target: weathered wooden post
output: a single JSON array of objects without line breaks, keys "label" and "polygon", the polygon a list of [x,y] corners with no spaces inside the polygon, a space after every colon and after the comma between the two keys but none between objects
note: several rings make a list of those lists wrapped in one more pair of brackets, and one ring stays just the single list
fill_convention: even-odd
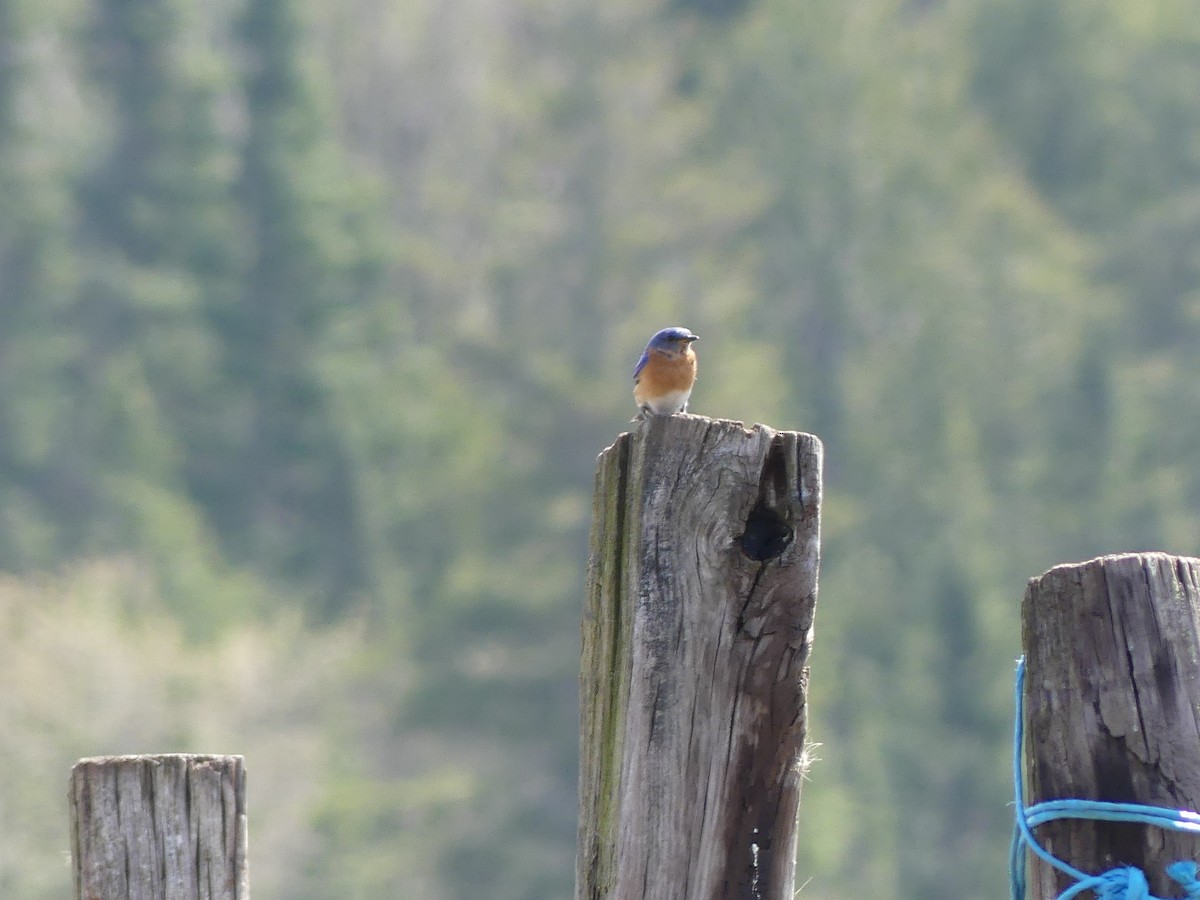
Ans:
[{"label": "weathered wooden post", "polygon": [[81,760],[73,767],[71,781],[72,842],[76,900],[249,900],[246,852],[245,777],[242,756],[169,755],[104,757]]},{"label": "weathered wooden post", "polygon": [[641,422],[600,455],[596,476],[586,604],[582,632],[580,810],[576,900],[791,900],[793,896],[795,834],[806,732],[806,661],[810,650],[818,577],[822,447],[817,437],[682,414]]},{"label": "weathered wooden post", "polygon": [[[1102,800],[1195,811],[1200,805],[1200,560],[1155,553],[1108,556],[1079,564],[1059,566],[1029,582],[1023,605],[1023,640],[1027,664],[1024,684],[1026,805],[1057,799]],[[1087,874],[1096,875],[1124,864],[1144,871],[1155,896],[1174,896],[1179,887],[1163,875],[1168,864],[1200,857],[1200,837],[1126,823],[1065,820],[1039,826],[1036,837],[1052,854]],[[1057,897],[1074,882],[1030,853],[1026,900]]]}]

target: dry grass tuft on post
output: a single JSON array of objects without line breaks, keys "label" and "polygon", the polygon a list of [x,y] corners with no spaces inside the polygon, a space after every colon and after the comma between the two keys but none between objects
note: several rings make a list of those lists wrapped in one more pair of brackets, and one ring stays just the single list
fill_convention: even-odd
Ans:
[{"label": "dry grass tuft on post", "polygon": [[582,633],[580,816],[576,900],[793,900],[796,823],[806,735],[806,681],[817,588],[822,448],[813,436],[686,414],[643,421],[600,455],[596,477],[586,603]]},{"label": "dry grass tuft on post", "polygon": [[246,854],[245,776],[242,756],[169,755],[86,758],[73,766],[70,791],[76,900],[249,900]]},{"label": "dry grass tuft on post", "polygon": [[[1130,803],[1195,811],[1200,804],[1200,560],[1154,553],[1109,556],[1078,564],[1059,566],[1029,582],[1023,605],[1023,640],[1027,661],[1024,696],[1026,805],[1052,800],[1080,800]],[[1096,875],[1119,866],[1133,866],[1145,872],[1154,896],[1174,896],[1178,887],[1163,874],[1171,862],[1200,858],[1200,837],[1130,823],[1065,820],[1040,826],[1036,834],[1045,849],[1085,874]],[[1075,883],[1030,853],[1027,900],[1057,897]]]}]

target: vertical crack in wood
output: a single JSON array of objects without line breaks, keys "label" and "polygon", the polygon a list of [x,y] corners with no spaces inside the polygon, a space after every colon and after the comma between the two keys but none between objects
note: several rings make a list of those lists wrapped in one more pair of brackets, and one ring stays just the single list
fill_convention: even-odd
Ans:
[{"label": "vertical crack in wood", "polygon": [[807,657],[816,579],[807,590],[800,555],[816,547],[815,527],[805,546],[793,547],[791,542],[808,513],[817,514],[817,509],[805,509],[804,474],[798,441],[795,435],[774,435],[762,461],[757,480],[757,494],[739,541],[742,552],[754,563],[736,622],[738,632],[752,639],[740,645],[746,660],[738,682],[738,694],[753,702],[740,726],[741,742],[732,754],[742,811],[733,823],[730,841],[744,861],[729,872],[729,881],[738,886],[738,896],[750,899],[775,895],[794,878],[795,805],[800,784],[795,776],[803,750],[806,729],[803,668]]},{"label": "vertical crack in wood", "polygon": [[[738,612],[736,624],[736,630],[739,635],[747,632],[747,612],[751,604],[755,599],[758,586],[766,567],[766,563],[761,563],[754,574],[752,582]],[[754,637],[748,633],[748,637]]]},{"label": "vertical crack in wood", "polygon": [[155,780],[157,766],[146,761],[140,769],[145,802],[150,826],[148,837],[148,858],[144,862],[155,867],[155,878],[165,885],[167,875],[166,840],[163,818],[167,811],[159,808]]}]

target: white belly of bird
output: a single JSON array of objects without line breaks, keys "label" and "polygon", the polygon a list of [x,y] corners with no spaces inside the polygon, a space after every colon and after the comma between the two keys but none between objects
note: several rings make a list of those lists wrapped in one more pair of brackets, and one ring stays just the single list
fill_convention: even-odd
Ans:
[{"label": "white belly of bird", "polygon": [[674,391],[647,401],[646,405],[648,405],[652,412],[658,415],[669,415],[679,411],[687,402],[691,391],[689,390]]}]

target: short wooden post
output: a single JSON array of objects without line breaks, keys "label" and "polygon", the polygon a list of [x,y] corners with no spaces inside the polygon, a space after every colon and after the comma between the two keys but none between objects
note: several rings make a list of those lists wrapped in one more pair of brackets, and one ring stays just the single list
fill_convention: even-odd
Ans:
[{"label": "short wooden post", "polygon": [[80,760],[72,769],[70,793],[76,900],[249,900],[246,852],[245,776],[242,756],[169,755],[104,757]]},{"label": "short wooden post", "polygon": [[[1029,582],[1023,605],[1023,640],[1026,654],[1025,711],[1026,803],[1030,805],[1055,798],[1130,802],[1188,810],[1200,810],[1200,560],[1154,553],[1110,556],[1055,568]],[[1174,896],[1179,887],[1164,877],[1164,868],[1174,861],[1200,858],[1200,838],[1145,826],[1068,820],[1039,826],[1036,836],[1051,853],[1087,874],[1098,874],[1122,864],[1142,868],[1155,896]],[[1031,854],[1027,899],[1055,898],[1074,882]]]},{"label": "short wooden post", "polygon": [[580,812],[576,900],[791,900],[793,896],[796,822],[804,761],[807,669],[817,589],[822,448],[815,436],[681,414],[640,423],[600,455],[596,477],[586,605],[582,631]]}]

